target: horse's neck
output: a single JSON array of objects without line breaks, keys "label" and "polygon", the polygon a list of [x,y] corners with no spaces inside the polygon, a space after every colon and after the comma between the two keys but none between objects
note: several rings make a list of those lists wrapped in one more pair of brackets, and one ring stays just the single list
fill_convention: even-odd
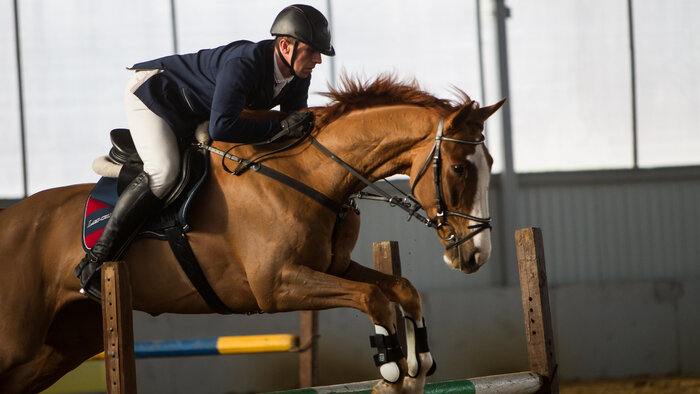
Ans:
[{"label": "horse's neck", "polygon": [[[367,109],[353,112],[328,125],[319,135],[319,141],[335,154],[372,182],[394,174],[407,174],[413,161],[417,147],[432,136],[431,132],[437,123],[437,116],[429,110],[413,106],[388,106]],[[334,181],[346,184],[351,194],[365,186],[362,182],[348,175],[346,170],[337,173],[344,179]],[[324,157],[325,165],[329,165],[329,159]]]},{"label": "horse's neck", "polygon": [[[317,139],[329,150],[369,180],[373,182],[394,174],[407,174],[415,155],[415,150],[432,140],[438,117],[429,110],[413,106],[388,106],[355,111],[332,122],[319,132]],[[344,201],[353,193],[365,188],[365,184],[316,148],[308,144],[304,144],[287,154],[281,154],[273,159],[265,161],[265,164],[288,175],[339,202]],[[232,152],[243,157],[254,157],[271,149],[268,145],[263,148],[243,147]],[[229,184],[232,178],[220,169],[215,172],[220,184]],[[219,148],[228,149],[231,144],[221,144]],[[235,162],[227,165],[235,167]],[[220,162],[216,159],[217,167]]]}]

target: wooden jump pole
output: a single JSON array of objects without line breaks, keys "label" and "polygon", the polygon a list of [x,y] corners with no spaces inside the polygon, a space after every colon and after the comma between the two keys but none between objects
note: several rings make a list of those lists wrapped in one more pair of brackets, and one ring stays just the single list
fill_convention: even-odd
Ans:
[{"label": "wooden jump pole", "polygon": [[[424,394],[536,394],[542,385],[542,376],[532,372],[515,373],[450,381],[427,383],[424,388]],[[342,393],[371,394],[373,387],[382,380],[371,380],[373,381],[357,382],[326,386],[274,392],[266,394],[329,394]]]},{"label": "wooden jump pole", "polygon": [[559,394],[558,379],[556,372],[557,368],[554,350],[554,341],[549,300],[542,233],[540,229],[532,227],[516,230],[515,236],[520,282],[530,370],[540,375],[546,380],[541,393]]},{"label": "wooden jump pole", "polygon": [[[165,358],[195,356],[222,355],[268,353],[291,352],[299,352],[298,336],[291,334],[265,334],[263,335],[225,336],[193,339],[134,342],[134,354],[136,359],[149,358]],[[90,360],[104,360],[104,352],[91,358]]]},{"label": "wooden jump pole", "polygon": [[102,308],[104,347],[105,351],[106,387],[107,394],[129,394],[136,393],[136,382],[132,309],[132,296],[127,267],[123,262],[107,262],[102,265]]}]

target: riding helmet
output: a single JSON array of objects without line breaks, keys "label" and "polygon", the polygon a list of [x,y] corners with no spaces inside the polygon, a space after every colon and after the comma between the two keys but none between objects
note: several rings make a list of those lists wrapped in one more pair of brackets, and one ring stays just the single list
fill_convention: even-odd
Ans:
[{"label": "riding helmet", "polygon": [[278,15],[274,21],[270,30],[271,35],[276,36],[290,36],[312,47],[327,56],[335,56],[335,51],[331,43],[331,36],[327,20],[322,13],[313,7],[301,4],[296,4],[284,8]]}]

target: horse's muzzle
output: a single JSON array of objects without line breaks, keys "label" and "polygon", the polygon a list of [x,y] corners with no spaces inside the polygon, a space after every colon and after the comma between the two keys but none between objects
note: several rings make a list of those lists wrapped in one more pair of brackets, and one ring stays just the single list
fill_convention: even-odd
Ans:
[{"label": "horse's muzzle", "polygon": [[491,251],[485,253],[478,248],[476,248],[470,243],[469,245],[465,244],[458,246],[458,247],[446,249],[443,258],[444,262],[453,268],[459,270],[464,273],[469,274],[478,271],[481,266],[487,262]]}]

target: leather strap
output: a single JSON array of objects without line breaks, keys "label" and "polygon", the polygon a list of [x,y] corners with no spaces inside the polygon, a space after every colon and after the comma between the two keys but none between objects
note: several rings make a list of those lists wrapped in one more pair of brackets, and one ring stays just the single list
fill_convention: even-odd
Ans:
[{"label": "leather strap", "polygon": [[[225,171],[234,175],[240,175],[242,171],[231,171],[225,164],[225,159],[231,160],[242,165],[243,169],[248,170],[248,169],[276,180],[302,193],[315,200],[336,214],[342,211],[345,205],[337,202],[322,193],[299,181],[289,176],[253,160],[248,160],[220,150],[209,145],[201,144],[201,147],[209,151],[222,156],[222,165]],[[259,160],[260,158],[254,159]]]},{"label": "leather strap", "polygon": [[256,172],[276,180],[310,197],[337,214],[343,210],[344,205],[338,203],[322,193],[295,179],[264,165],[257,163],[250,168]]},{"label": "leather strap", "polygon": [[397,361],[403,358],[404,356],[403,352],[399,344],[398,338],[396,333],[389,335],[376,334],[376,335],[370,336],[370,344],[372,348],[377,348],[378,354],[374,355],[374,361],[376,366],[378,367],[384,364]]},{"label": "leather strap", "polygon": [[[427,329],[425,325],[422,327],[417,327],[415,322],[411,317],[406,317],[407,322],[413,325],[414,331],[414,338],[416,358],[420,359],[419,358],[419,354],[422,353],[429,352]],[[432,364],[429,370],[427,371],[426,376],[430,376],[434,374],[436,370],[437,364],[433,358]],[[420,371],[422,367],[419,362],[419,368],[415,375],[417,375]]]},{"label": "leather strap", "polygon": [[428,340],[426,327],[414,327],[415,343],[415,347],[416,353],[422,353],[429,352]]},{"label": "leather strap", "polygon": [[231,314],[235,312],[226,306],[217,295],[207,280],[192,250],[186,235],[177,223],[177,219],[175,217],[171,226],[167,227],[164,231],[167,237],[169,245],[183,270],[191,282],[210,308],[217,313],[222,314]]}]

